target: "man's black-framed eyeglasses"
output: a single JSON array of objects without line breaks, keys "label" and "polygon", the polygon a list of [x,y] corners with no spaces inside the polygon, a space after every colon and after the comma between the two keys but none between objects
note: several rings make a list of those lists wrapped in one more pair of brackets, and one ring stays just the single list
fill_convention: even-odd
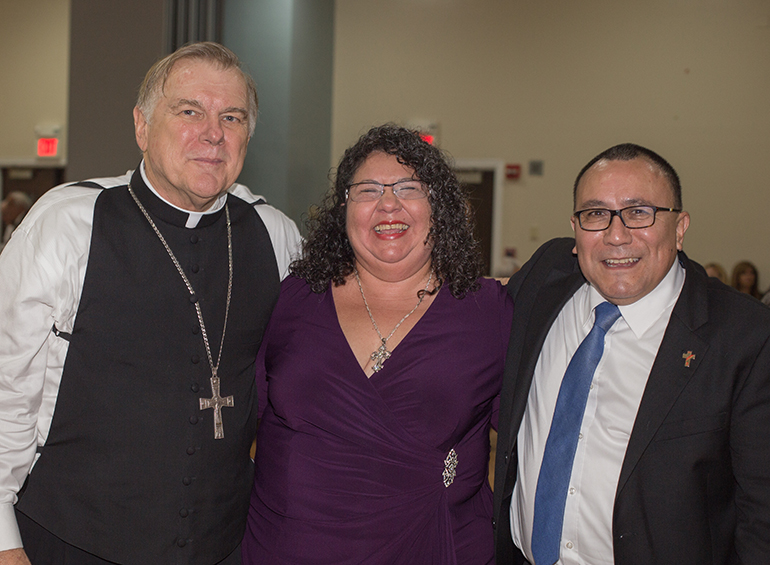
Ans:
[{"label": "man's black-framed eyeglasses", "polygon": [[612,219],[615,215],[619,216],[624,226],[629,229],[642,229],[652,226],[655,222],[657,212],[681,212],[683,209],[675,208],[669,208],[644,205],[646,206],[631,206],[616,210],[597,208],[586,209],[574,212],[573,216],[577,219],[579,226],[586,231],[603,231],[610,227]]}]

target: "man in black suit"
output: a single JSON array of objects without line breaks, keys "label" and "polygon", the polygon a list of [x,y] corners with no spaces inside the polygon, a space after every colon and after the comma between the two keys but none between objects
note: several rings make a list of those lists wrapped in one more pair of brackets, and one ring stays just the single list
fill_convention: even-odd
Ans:
[{"label": "man in black suit", "polygon": [[[708,276],[681,251],[690,218],[682,209],[680,182],[674,169],[660,155],[636,145],[624,144],[610,148],[585,165],[575,181],[572,224],[576,239],[555,239],[543,245],[508,284],[516,306],[501,401],[495,480],[495,532],[497,565],[513,563],[559,564],[770,564],[770,309]],[[605,332],[603,352],[585,382],[585,403],[580,403],[578,425],[567,426],[575,441],[567,459],[553,459],[548,443],[556,442],[556,421],[563,417],[558,404],[568,405],[578,395],[559,396],[572,358],[594,323],[594,308],[603,303],[621,314]],[[553,506],[553,494],[542,494],[561,472],[565,479]]]}]

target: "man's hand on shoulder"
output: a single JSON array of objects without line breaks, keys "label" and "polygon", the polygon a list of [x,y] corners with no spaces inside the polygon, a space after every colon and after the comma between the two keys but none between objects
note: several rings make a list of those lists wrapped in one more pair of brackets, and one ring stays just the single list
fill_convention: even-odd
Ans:
[{"label": "man's hand on shoulder", "polygon": [[31,565],[29,560],[25,552],[22,548],[0,551],[0,565]]}]

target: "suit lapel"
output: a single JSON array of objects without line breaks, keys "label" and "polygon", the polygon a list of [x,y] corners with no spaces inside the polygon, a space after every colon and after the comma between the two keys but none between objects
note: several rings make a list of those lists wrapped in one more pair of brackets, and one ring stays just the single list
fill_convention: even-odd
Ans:
[{"label": "suit lapel", "polygon": [[693,331],[707,321],[706,279],[692,267],[684,254],[680,252],[680,260],[687,270],[684,286],[673,311],[649,376],[629,441],[619,479],[616,498],[623,488],[641,457],[682,391],[691,379],[696,378],[698,368],[708,348],[708,344],[699,338]]},{"label": "suit lapel", "polygon": [[508,359],[516,362],[517,366],[507,368],[506,373],[517,375],[513,394],[510,424],[510,447],[514,444],[526,406],[534,371],[547,334],[564,305],[585,281],[576,266],[576,260],[572,260],[575,268],[568,271],[552,268],[547,275],[544,283],[537,285],[528,285],[528,295],[522,290],[516,304],[530,305],[529,310],[518,319],[514,333],[519,329],[522,342],[519,359]]}]

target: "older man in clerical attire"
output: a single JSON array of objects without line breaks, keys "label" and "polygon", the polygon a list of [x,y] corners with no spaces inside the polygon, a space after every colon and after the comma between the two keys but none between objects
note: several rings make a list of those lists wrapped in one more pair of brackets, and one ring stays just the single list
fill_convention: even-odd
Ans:
[{"label": "older man in clerical attire", "polygon": [[254,360],[279,290],[280,276],[299,240],[295,225],[276,210],[227,193],[240,172],[257,117],[256,88],[232,52],[212,42],[189,45],[153,65],[144,81],[134,113],[135,134],[144,158],[134,174],[58,187],[45,194],[27,215],[0,258],[0,551],[0,563],[69,564],[125,563],[240,564],[239,545],[243,532],[252,479],[249,449],[256,431]]}]

